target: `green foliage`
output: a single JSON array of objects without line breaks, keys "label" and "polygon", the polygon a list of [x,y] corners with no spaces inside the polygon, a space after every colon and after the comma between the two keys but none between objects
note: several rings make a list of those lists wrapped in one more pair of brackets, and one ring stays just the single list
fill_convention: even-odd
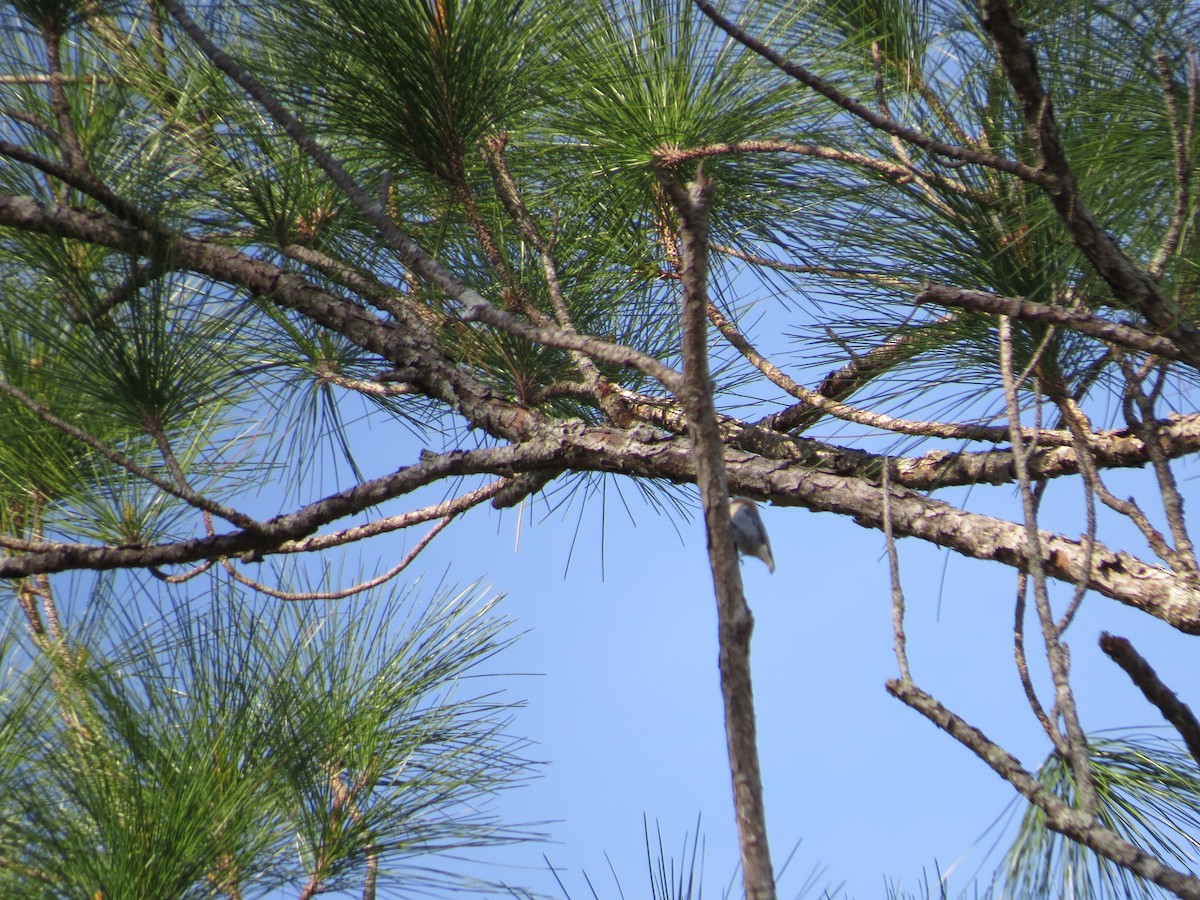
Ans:
[{"label": "green foliage", "polygon": [[454,876],[416,862],[432,852],[522,840],[527,833],[501,826],[487,810],[486,798],[528,776],[519,742],[506,735],[510,705],[468,680],[508,642],[502,621],[477,587],[418,600],[413,593],[358,601],[352,610],[309,603],[258,608],[222,589],[202,604],[161,609],[162,619],[142,622],[123,607],[149,608],[151,596],[126,595],[111,584],[99,587],[90,623],[47,656],[26,657],[9,637],[0,732],[0,768],[8,788],[0,805],[0,891],[5,897],[66,896],[144,897],[263,896],[280,887],[298,888],[312,878],[325,891],[359,880],[367,867],[379,870],[380,882],[432,888],[454,883]]},{"label": "green foliage", "polygon": [[[544,4],[514,4],[505,0],[397,0],[393,2],[352,2],[348,0],[291,0],[260,8],[263,48],[285,48],[262,61],[291,86],[286,94],[313,106],[328,130],[352,137],[360,148],[404,172],[417,171],[451,183],[461,181],[478,140],[507,126],[508,122],[529,105],[545,61],[549,7]],[[308,84],[311,72],[322,72],[321,90],[312,96]]]}]

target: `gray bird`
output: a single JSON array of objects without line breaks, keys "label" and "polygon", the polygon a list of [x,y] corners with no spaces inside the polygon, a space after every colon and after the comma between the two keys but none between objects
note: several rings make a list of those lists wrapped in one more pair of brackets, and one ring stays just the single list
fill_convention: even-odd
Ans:
[{"label": "gray bird", "polygon": [[773,574],[775,566],[768,536],[759,513],[756,503],[752,500],[742,497],[733,497],[730,502],[730,513],[733,536],[736,548],[741,554],[758,557],[768,566],[769,571]]}]

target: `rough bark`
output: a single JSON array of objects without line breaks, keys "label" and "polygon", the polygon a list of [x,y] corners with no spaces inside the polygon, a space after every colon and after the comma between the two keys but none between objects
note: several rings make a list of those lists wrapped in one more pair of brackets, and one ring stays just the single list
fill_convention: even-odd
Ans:
[{"label": "rough bark", "polygon": [[675,183],[669,173],[660,173],[660,180],[668,191],[681,220],[679,240],[682,263],[681,354],[685,365],[682,401],[687,419],[696,480],[704,512],[709,558],[717,602],[720,679],[745,893],[748,900],[774,900],[776,893],[768,840],[751,677],[750,652],[753,618],[744,595],[738,556],[730,526],[729,494],[724,447],[712,395],[708,361],[707,223],[714,187],[701,168],[687,190]]}]

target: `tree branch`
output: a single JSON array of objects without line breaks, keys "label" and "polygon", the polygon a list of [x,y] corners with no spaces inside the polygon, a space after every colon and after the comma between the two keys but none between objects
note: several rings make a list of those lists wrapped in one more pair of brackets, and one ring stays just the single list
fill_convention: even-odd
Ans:
[{"label": "tree branch", "polygon": [[337,159],[304,129],[297,118],[252,75],[218,47],[189,15],[178,0],[159,0],[182,29],[211,62],[250,95],[292,139],[326,174],[354,205],[365,220],[377,229],[380,235],[416,273],[468,309],[479,304],[490,305],[485,298],[443,268],[439,262],[425,252],[413,239],[396,227],[380,202],[360,187]]},{"label": "tree branch", "polygon": [[[507,475],[540,469],[605,471],[682,483],[695,481],[694,457],[686,441],[643,425],[626,430],[567,421],[539,428],[535,436],[518,445],[430,456],[418,463],[260,524],[257,533],[237,532],[145,548],[113,548],[74,544],[54,545],[53,550],[0,559],[0,579],[80,568],[107,569],[182,564],[254,551],[271,552],[286,541],[301,539],[323,526],[446,477],[477,474]],[[1078,541],[1044,531],[1040,537],[1047,576],[1074,584],[1088,577],[1090,589],[1153,615],[1185,633],[1200,634],[1200,593],[1173,573],[1097,543],[1091,553]],[[731,493],[769,499],[776,504],[848,516],[866,527],[883,529],[881,493],[861,472],[848,476],[822,471],[808,458],[767,458],[736,449],[726,449],[725,462]],[[975,558],[1023,569],[1023,527],[999,518],[968,512],[893,482],[889,499],[895,536],[915,537]],[[863,465],[880,466],[880,459],[863,453]]]},{"label": "tree branch", "polygon": [[[961,314],[949,313],[934,321],[913,326],[906,322],[891,337],[867,352],[852,357],[850,361],[838,369],[827,374],[816,389],[816,393],[834,402],[843,402],[860,388],[889,371],[897,364],[909,358],[918,351],[922,332],[926,328],[950,324]],[[823,415],[821,411],[799,404],[766,417],[758,423],[766,427],[787,431],[807,429]]]},{"label": "tree branch", "polygon": [[450,519],[487,500],[498,496],[508,483],[509,479],[499,479],[482,487],[438,504],[376,520],[329,534],[317,535],[297,541],[290,541],[280,545],[278,549],[279,553],[304,553],[328,549],[399,530],[436,519]]},{"label": "tree branch", "polygon": [[1175,166],[1175,204],[1161,243],[1147,267],[1150,274],[1156,279],[1161,278],[1171,257],[1176,251],[1190,217],[1192,175],[1191,152],[1191,134],[1194,114],[1195,70],[1192,66],[1192,80],[1190,85],[1188,119],[1181,123],[1175,81],[1168,57],[1164,52],[1155,56],[1155,61],[1162,84],[1164,105],[1171,134]]},{"label": "tree branch", "polygon": [[977,193],[962,183],[938,174],[924,172],[909,164],[901,164],[855,152],[832,147],[779,140],[753,140],[728,143],[709,144],[685,149],[666,147],[654,151],[654,158],[664,166],[706,158],[757,153],[780,153],[843,163],[872,171],[894,182],[928,181],[957,194],[978,198]]},{"label": "tree branch", "polygon": [[727,481],[724,446],[717,422],[708,364],[707,310],[709,306],[707,279],[707,249],[708,215],[714,192],[714,183],[704,175],[702,163],[686,190],[674,181],[668,170],[654,169],[680,218],[681,279],[683,284],[681,338],[684,375],[680,399],[686,412],[706,527],[708,552],[717,601],[720,679],[725,713],[725,726],[746,897],[750,900],[774,900],[776,892],[768,841],[761,774],[759,764],[749,656],[753,619],[744,596],[739,560],[730,526],[729,490]]},{"label": "tree branch", "polygon": [[1168,722],[1173,726],[1183,739],[1193,759],[1200,765],[1200,722],[1187,704],[1182,701],[1161,680],[1151,665],[1136,650],[1128,639],[1103,632],[1099,640],[1100,647],[1110,658],[1122,668],[1151,704],[1158,708]]},{"label": "tree branch", "polygon": [[[1026,465],[1024,440],[1020,432],[1019,382],[1014,376],[1012,365],[1012,331],[1010,317],[1002,316],[999,323],[999,362],[1012,441],[1014,466],[1024,519],[1025,545],[1022,549],[1026,560],[1022,568],[1032,581],[1036,609],[1043,636],[1046,656],[1055,690],[1055,704],[1050,718],[1054,723],[1060,715],[1065,727],[1066,760],[1070,765],[1077,786],[1081,809],[1089,815],[1096,815],[1098,802],[1086,737],[1080,723],[1069,676],[1070,666],[1069,654],[1061,639],[1050,605],[1038,518],[1038,504],[1035,500],[1032,483]],[[1079,583],[1086,585],[1090,576],[1093,560],[1094,540],[1087,539],[1085,569]]]},{"label": "tree branch", "polygon": [[160,477],[131,458],[104,443],[93,435],[55,415],[51,411],[19,389],[5,381],[0,380],[0,392],[12,398],[46,423],[81,442],[112,463],[199,510],[215,515],[237,526],[252,530],[258,525],[255,519],[228,507],[190,489],[185,484],[181,485]]},{"label": "tree branch", "polygon": [[378,575],[345,588],[331,591],[297,592],[283,591],[269,586],[241,574],[228,559],[224,561],[226,570],[233,579],[259,593],[287,601],[340,600],[377,587],[394,578],[406,569],[437,535],[449,525],[454,517],[448,514],[418,540],[415,546],[393,567]]},{"label": "tree branch", "polygon": [[891,523],[891,511],[889,473],[890,467],[886,460],[882,470],[881,490],[884,525],[883,529],[889,566],[889,577],[891,589],[892,622],[893,628],[893,646],[896,657],[901,680],[906,683],[912,681],[907,651],[907,639],[905,631],[905,598],[901,582],[898,555]]},{"label": "tree branch", "polygon": [[401,326],[384,322],[356,304],[318,288],[300,276],[226,246],[180,234],[152,232],[120,222],[98,212],[81,210],[59,205],[45,206],[32,198],[0,195],[0,223],[30,231],[72,238],[126,252],[154,258],[169,252],[174,267],[202,274],[218,282],[239,286],[286,308],[294,309],[399,367],[419,373],[421,385],[430,396],[443,401],[492,434],[517,440],[545,419],[539,413],[499,397],[494,390],[445,357],[426,325],[399,306],[388,310],[401,318]]},{"label": "tree branch", "polygon": [[[1008,429],[1001,427],[991,427],[898,418],[853,407],[843,402],[826,397],[799,384],[756,350],[753,344],[710,302],[708,306],[708,318],[730,344],[752,365],[778,387],[797,399],[810,410],[847,421],[896,433],[928,437],[997,442],[1007,439]],[[776,426],[781,422],[787,422],[794,418],[780,413],[763,420]],[[1056,442],[1060,436],[1050,435],[1049,442]]]},{"label": "tree branch", "polygon": [[[241,286],[278,304],[299,311],[408,373],[429,395],[456,408],[478,426],[500,436],[521,439],[546,421],[539,413],[503,399],[441,354],[429,327],[402,305],[390,304],[384,307],[402,321],[399,328],[366,313],[360,306],[318,288],[304,278],[233,249],[183,235],[175,235],[169,252],[174,266],[228,284]],[[165,238],[155,239],[144,231],[96,212],[40,203],[31,198],[0,195],[0,225],[79,240],[127,253],[156,257],[164,251]],[[918,458],[895,460],[894,482],[917,490],[972,483],[1006,484],[1013,480],[1010,456],[1000,450],[977,454],[934,452]],[[878,471],[878,457],[855,450],[840,450],[818,442],[782,436],[767,429],[735,424],[730,438],[737,446],[780,459],[803,459],[844,475]],[[1098,468],[1141,466],[1150,460],[1139,436],[1119,431],[1094,434],[1091,440]],[[1037,477],[1058,477],[1079,472],[1069,433],[1038,432],[1038,444],[1061,443],[1065,446],[1038,449],[1029,461],[1031,473]],[[1156,434],[1167,458],[1200,451],[1200,415],[1173,417],[1156,423]],[[1004,429],[995,427],[979,439],[1004,440]],[[650,414],[629,403],[635,415]],[[784,424],[767,418],[763,424]]]}]

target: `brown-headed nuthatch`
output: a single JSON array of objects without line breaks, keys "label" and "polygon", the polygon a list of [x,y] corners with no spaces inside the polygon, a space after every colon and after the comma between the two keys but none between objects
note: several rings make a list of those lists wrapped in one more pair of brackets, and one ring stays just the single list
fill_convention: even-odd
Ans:
[{"label": "brown-headed nuthatch", "polygon": [[741,497],[733,497],[730,502],[730,517],[735,546],[741,554],[754,556],[760,559],[768,566],[769,572],[773,573],[775,566],[768,537],[756,504],[753,500]]}]

